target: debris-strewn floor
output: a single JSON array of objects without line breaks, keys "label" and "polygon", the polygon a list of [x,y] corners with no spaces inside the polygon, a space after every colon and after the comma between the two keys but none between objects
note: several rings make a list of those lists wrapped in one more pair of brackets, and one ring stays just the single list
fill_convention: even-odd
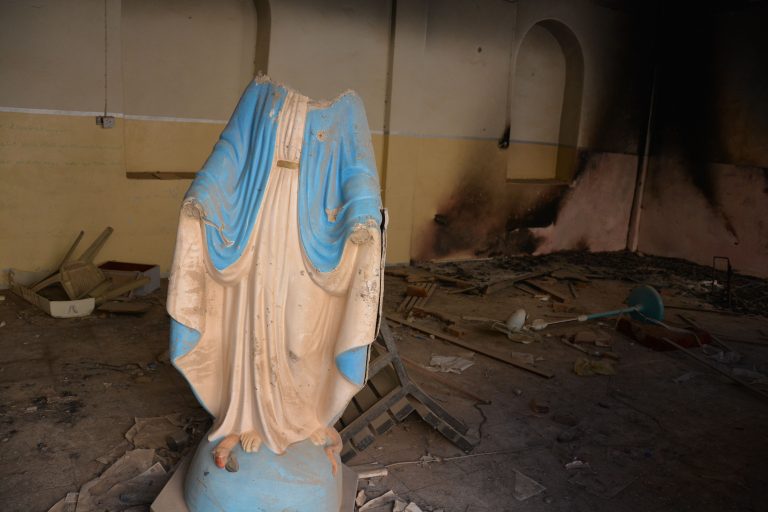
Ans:
[{"label": "debris-strewn floor", "polygon": [[[389,491],[425,510],[452,512],[521,510],[540,511],[636,511],[766,510],[765,462],[768,458],[768,401],[677,351],[655,352],[614,331],[614,322],[552,325],[530,344],[517,343],[475,321],[459,319],[464,316],[505,319],[522,307],[530,317],[552,320],[619,307],[630,289],[640,281],[659,286],[666,304],[684,309],[667,309],[666,322],[682,328],[681,313],[725,341],[740,357],[725,351],[707,358],[728,373],[738,369],[757,391],[768,392],[758,375],[768,373],[768,320],[760,315],[691,311],[711,307],[706,300],[722,304],[724,289],[712,286],[710,270],[674,260],[618,255],[569,255],[413,266],[386,278],[385,312],[395,315],[408,284],[401,274],[424,276],[426,271],[480,284],[527,272],[556,271],[532,281],[553,294],[523,283],[453,294],[457,288],[443,281],[424,307],[457,320],[461,338],[523,360],[534,357],[536,367],[556,375],[547,379],[422,334],[406,326],[391,324],[402,355],[427,367],[433,355],[461,356],[475,363],[460,373],[438,373],[439,377],[492,403],[483,405],[432,379],[429,373],[412,372],[413,379],[468,426],[478,446],[467,456],[414,416],[380,437],[349,464],[376,462],[389,465],[389,475],[362,484],[368,500]],[[200,433],[200,409],[182,378],[162,357],[167,346],[168,322],[160,292],[153,297],[155,305],[145,316],[93,316],[85,319],[53,320],[5,290],[0,305],[0,497],[2,511],[43,511],[104,471],[107,466],[96,460],[122,444],[135,419],[172,415],[193,439]],[[559,340],[580,333],[606,347],[587,343],[588,350],[612,351],[621,358],[613,364],[614,375],[578,376],[573,362],[587,356]],[[766,301],[764,281],[734,275],[732,304],[741,312],[760,313]],[[547,489],[520,502],[523,479],[521,473]],[[158,449],[154,458],[170,469],[183,451]],[[442,331],[445,323],[427,315],[412,322]],[[392,503],[372,510],[391,510]]]}]

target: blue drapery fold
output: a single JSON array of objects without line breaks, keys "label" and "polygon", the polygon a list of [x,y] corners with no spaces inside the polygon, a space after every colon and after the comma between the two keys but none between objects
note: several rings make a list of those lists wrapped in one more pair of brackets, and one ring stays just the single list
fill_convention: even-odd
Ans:
[{"label": "blue drapery fold", "polygon": [[285,99],[285,89],[268,82],[253,81],[245,91],[213,151],[187,192],[185,200],[193,199],[201,209],[206,223],[206,238],[209,256],[216,269],[223,270],[237,260],[242,254],[254,225],[272,165],[279,112]]},{"label": "blue drapery fold", "polygon": [[[324,108],[312,108],[307,115],[300,170],[298,215],[302,245],[310,262],[321,272],[331,271],[338,265],[347,239],[356,226],[371,221],[380,227],[382,205],[369,129],[362,102],[355,93],[344,94]],[[223,270],[239,258],[250,236],[261,202],[273,161],[278,116],[286,95],[286,89],[270,82],[255,81],[247,88],[209,158],[187,192],[186,200],[193,199],[201,208],[206,224],[206,238],[209,256],[216,269]]]},{"label": "blue drapery fold", "polygon": [[[347,240],[356,226],[373,223],[377,228],[382,224],[381,198],[369,128],[362,101],[355,93],[347,92],[334,101],[319,107],[312,106],[307,114],[299,172],[298,219],[302,247],[310,263],[320,272],[330,272],[338,266]],[[188,190],[184,200],[194,203],[200,211],[204,222],[208,257],[217,270],[224,270],[240,258],[253,230],[273,163],[278,120],[287,92],[285,88],[272,82],[256,80],[248,86],[208,159]],[[367,346],[340,353],[335,361],[340,372],[353,383],[363,386],[368,353]],[[171,332],[171,359],[175,361],[193,349],[200,337],[199,332],[173,320]]]},{"label": "blue drapery fold", "polygon": [[345,243],[355,226],[373,221],[377,227],[381,225],[381,199],[370,133],[361,99],[355,93],[346,93],[325,109],[310,110],[307,116],[299,180],[299,222],[302,245],[310,261],[321,273],[333,270],[339,263]]}]

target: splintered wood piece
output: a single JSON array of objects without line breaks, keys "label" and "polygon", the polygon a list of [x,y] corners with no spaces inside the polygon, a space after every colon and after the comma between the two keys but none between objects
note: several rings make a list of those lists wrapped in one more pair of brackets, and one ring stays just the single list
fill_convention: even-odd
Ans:
[{"label": "splintered wood piece", "polygon": [[406,295],[404,299],[398,307],[397,311],[409,312],[417,305],[423,304],[430,298],[437,286],[437,284],[433,282],[426,282],[419,285],[409,285],[406,290]]},{"label": "splintered wood piece", "polygon": [[554,290],[548,286],[536,281],[526,280],[525,283],[532,287],[537,289],[549,295],[554,299],[560,302],[566,302],[569,300],[557,291]]},{"label": "splintered wood piece", "polygon": [[510,276],[489,282],[485,287],[484,294],[490,294],[517,283],[544,276],[549,274],[549,271],[540,271],[536,272],[531,272],[516,276]]},{"label": "splintered wood piece", "polygon": [[563,269],[553,271],[550,275],[555,278],[559,280],[577,281],[584,282],[591,282],[588,278],[582,274],[574,271]]},{"label": "splintered wood piece", "polygon": [[387,267],[384,274],[397,277],[407,278],[410,274],[407,268],[397,267]]},{"label": "splintered wood piece", "polygon": [[433,282],[427,285],[427,295],[424,297],[417,298],[414,304],[414,307],[423,307],[432,296],[437,288],[438,284]]},{"label": "splintered wood piece", "polygon": [[445,329],[446,333],[454,337],[459,338],[460,338],[466,334],[466,330],[463,329],[453,324],[446,326]]},{"label": "splintered wood piece", "polygon": [[405,277],[407,283],[413,283],[434,282],[436,277],[428,275],[418,275],[410,274]]},{"label": "splintered wood piece", "polygon": [[412,297],[426,297],[428,293],[427,292],[427,287],[421,286],[409,285],[406,289],[406,295]]},{"label": "splintered wood piece", "polygon": [[422,307],[417,305],[413,309],[414,316],[421,318],[428,316],[432,316],[436,318],[449,324],[454,324],[458,323],[458,317],[448,314],[442,312],[434,309]]},{"label": "splintered wood piece", "polygon": [[433,273],[432,275],[434,276],[436,280],[447,283],[462,287],[471,287],[476,286],[476,283],[452,277]]}]

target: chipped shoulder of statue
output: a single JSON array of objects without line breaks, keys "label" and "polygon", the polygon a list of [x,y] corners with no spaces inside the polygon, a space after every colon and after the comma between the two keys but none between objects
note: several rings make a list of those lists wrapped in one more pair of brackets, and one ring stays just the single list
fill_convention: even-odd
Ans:
[{"label": "chipped shoulder of statue", "polygon": [[267,79],[257,79],[248,87],[203,169],[198,173],[183,201],[169,285],[167,306],[171,319],[171,360],[190,385],[198,401],[215,419],[206,441],[214,444],[211,456],[218,468],[232,469],[234,449],[239,446],[245,455],[267,450],[279,455],[307,439],[324,450],[330,472],[336,476],[342,439],[333,427],[354,395],[365,385],[370,344],[376,337],[380,322],[386,223],[368,126],[361,99],[350,91],[331,101],[317,102]]}]

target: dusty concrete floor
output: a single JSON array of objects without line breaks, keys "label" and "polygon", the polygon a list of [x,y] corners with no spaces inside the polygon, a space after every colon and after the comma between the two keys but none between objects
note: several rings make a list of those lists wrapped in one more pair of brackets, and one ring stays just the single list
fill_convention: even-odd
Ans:
[{"label": "dusty concrete floor", "polygon": [[[523,510],[532,511],[765,511],[767,506],[768,403],[676,352],[654,352],[616,333],[608,321],[601,329],[610,335],[621,358],[616,375],[582,377],[573,373],[573,363],[581,354],[559,342],[559,335],[584,330],[584,326],[563,326],[547,332],[553,335],[531,345],[511,343],[501,335],[471,328],[464,338],[506,350],[534,354],[538,366],[555,372],[555,377],[548,380],[476,354],[474,365],[461,374],[439,374],[446,379],[492,402],[482,406],[414,371],[412,378],[470,427],[470,432],[479,442],[471,456],[442,462],[391,466],[388,478],[373,479],[365,489],[371,498],[389,489],[427,510],[454,512]],[[96,459],[120,443],[135,418],[176,413],[197,415],[201,411],[184,381],[169,365],[156,362],[167,346],[168,322],[160,292],[151,298],[156,304],[145,316],[94,316],[82,319],[53,320],[5,290],[0,311],[0,397],[0,508],[4,511],[44,511],[68,492],[74,491],[105,469]],[[416,461],[422,456],[455,457],[465,455],[413,415],[352,460],[350,464]],[[534,318],[552,315],[552,305],[512,287],[487,296],[447,294],[451,287],[439,288],[428,306],[451,314],[504,318],[521,306]],[[768,372],[768,346],[761,345],[768,323],[763,317],[686,312],[692,319],[722,335],[756,343],[732,343],[742,356],[739,365]],[[578,300],[572,300],[578,311],[592,312],[617,307],[634,284],[605,278],[577,285]],[[466,351],[393,324],[401,353],[426,366],[432,354],[457,355]],[[515,469],[546,486],[545,492],[519,503],[512,495]],[[462,275],[489,277],[510,272],[489,262],[462,264]],[[395,310],[406,285],[401,277],[387,277],[385,311]],[[664,290],[666,302],[696,306],[692,298],[681,299],[671,290]],[[531,399],[549,405],[549,413],[536,414],[530,408]],[[565,465],[575,459],[587,462],[589,468],[566,470]],[[566,295],[569,289],[556,281],[550,285]]]}]

